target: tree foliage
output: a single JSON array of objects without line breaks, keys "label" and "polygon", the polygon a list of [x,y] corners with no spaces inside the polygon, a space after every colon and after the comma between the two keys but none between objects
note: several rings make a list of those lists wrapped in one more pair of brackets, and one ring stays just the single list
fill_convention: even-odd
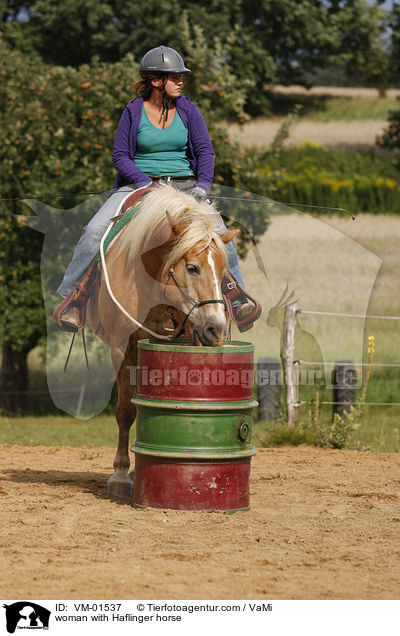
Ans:
[{"label": "tree foliage", "polygon": [[[400,67],[400,1],[395,1],[390,13],[388,22],[392,32],[389,64],[391,71],[391,76],[398,82]],[[398,108],[390,113],[388,120],[388,127],[381,137],[377,141],[380,146],[394,151],[395,155],[395,165],[400,170],[400,101],[398,98]]]},{"label": "tree foliage", "polygon": [[148,49],[163,43],[178,49],[185,55],[189,53],[186,36],[181,27],[181,21],[184,16],[191,25],[202,28],[207,44],[218,38],[231,65],[240,81],[251,79],[255,85],[255,89],[247,87],[246,96],[249,107],[254,110],[265,102],[264,85],[272,82],[287,84],[304,81],[306,73],[332,63],[332,58],[342,62],[349,72],[363,65],[372,50],[382,16],[378,1],[372,5],[365,0],[271,0],[204,0],[200,3],[192,0],[149,0],[145,3],[133,2],[127,3],[123,0],[65,0],[61,3],[56,0],[2,0],[3,32],[7,42],[25,52],[34,50],[45,63],[77,66],[90,63],[97,57],[102,61],[115,63],[130,53],[138,60]]}]

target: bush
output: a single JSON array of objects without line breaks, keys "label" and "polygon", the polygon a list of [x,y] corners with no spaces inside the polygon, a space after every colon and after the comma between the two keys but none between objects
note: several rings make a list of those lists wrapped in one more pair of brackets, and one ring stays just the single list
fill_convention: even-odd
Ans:
[{"label": "bush", "polygon": [[375,157],[370,153],[328,149],[322,146],[306,143],[297,148],[284,149],[280,155],[280,170],[275,163],[267,162],[258,170],[258,187],[262,190],[261,194],[284,201],[321,206],[340,207],[348,209],[353,213],[361,212],[380,213],[398,213],[400,206],[400,174],[389,159]]}]

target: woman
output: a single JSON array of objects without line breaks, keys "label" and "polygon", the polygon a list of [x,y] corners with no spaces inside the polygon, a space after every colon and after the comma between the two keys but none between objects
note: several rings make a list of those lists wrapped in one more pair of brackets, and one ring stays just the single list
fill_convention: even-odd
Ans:
[{"label": "woman", "polygon": [[[157,182],[172,183],[175,187],[184,190],[197,197],[205,197],[211,188],[214,168],[214,152],[204,119],[192,101],[181,94],[183,86],[182,75],[191,72],[184,64],[180,55],[172,48],[160,46],[146,52],[139,67],[141,79],[136,82],[135,88],[139,96],[128,104],[121,117],[116,133],[113,152],[113,162],[118,172],[112,195],[85,228],[57,293],[65,299],[71,296],[71,304],[66,299],[57,307],[53,315],[60,327],[70,331],[77,331],[82,323],[82,302],[76,302],[76,287],[84,276],[99,248],[101,239],[117,209],[129,190],[134,190]],[[229,271],[243,289],[244,286],[234,242],[227,245]],[[247,302],[246,296],[241,295],[234,301],[235,315],[240,321],[254,312],[254,304]],[[221,218],[221,233],[227,230]]]}]

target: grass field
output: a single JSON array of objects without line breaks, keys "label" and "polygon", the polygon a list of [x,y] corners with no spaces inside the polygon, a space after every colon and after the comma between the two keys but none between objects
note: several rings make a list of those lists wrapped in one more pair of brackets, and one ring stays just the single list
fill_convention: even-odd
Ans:
[{"label": "grass field", "polygon": [[49,415],[45,416],[35,416],[10,418],[0,417],[0,444],[10,443],[18,444],[54,446],[66,445],[71,446],[91,446],[95,447],[104,446],[116,447],[118,430],[114,415],[101,415],[89,420],[82,420],[64,415]]},{"label": "grass field", "polygon": [[[355,87],[333,86],[313,86],[308,89],[302,86],[298,85],[282,86],[284,85],[270,85],[268,88],[273,92],[277,94],[296,95],[321,96],[337,97],[358,98],[363,97],[378,100],[380,99],[378,89],[367,87]],[[386,92],[386,98],[395,99],[400,96],[400,89],[396,88],[389,88]]]},{"label": "grass field", "polygon": [[269,144],[288,114],[292,112],[297,105],[301,106],[298,120],[293,126],[286,144],[298,145],[305,141],[322,144],[331,147],[344,147],[350,149],[372,149],[382,156],[391,156],[390,153],[376,147],[376,137],[382,134],[387,125],[387,119],[390,112],[397,109],[399,105],[397,99],[400,95],[400,90],[389,89],[385,98],[379,98],[376,89],[353,88],[317,87],[307,90],[302,87],[271,87],[270,105],[263,117],[256,118],[242,126],[233,123],[228,126],[231,138],[238,140],[240,144],[246,147],[261,147]]},{"label": "grass field", "polygon": [[[394,291],[398,288],[400,217],[388,216],[359,215],[355,221],[337,216],[317,218],[304,214],[294,213],[273,217],[269,228],[260,243],[259,248],[268,276],[267,280],[257,267],[254,256],[250,253],[243,267],[243,274],[249,289],[263,304],[263,316],[252,331],[243,335],[255,344],[256,357],[279,357],[283,313],[273,327],[268,322],[268,315],[281,296],[287,283],[300,308],[304,310],[368,315],[366,321],[359,319],[299,314],[298,322],[301,339],[294,358],[309,361],[319,361],[314,356],[321,355],[325,363],[341,360],[351,360],[358,363],[367,361],[367,339],[369,335],[375,336],[376,348],[373,363],[400,363],[399,321],[373,319],[368,316],[400,316],[400,296]],[[399,450],[400,406],[376,407],[364,406],[362,424],[353,437],[354,443],[359,447],[368,447],[381,450]],[[366,396],[366,402],[400,402],[400,368],[374,368]],[[300,386],[299,399],[308,401],[315,396],[316,388]],[[300,408],[300,418],[305,422],[309,421],[309,404]],[[332,389],[320,392],[319,401],[332,401]],[[331,405],[322,409],[325,418],[331,419]]]},{"label": "grass field", "polygon": [[[334,148],[361,149],[365,150],[374,149],[377,155],[389,157],[393,154],[376,146],[376,138],[381,135],[387,126],[387,121],[370,119],[355,123],[354,121],[325,121],[312,120],[308,119],[300,119],[291,127],[289,136],[285,143],[286,146],[293,145],[298,145],[304,142],[311,142]],[[284,117],[276,117],[272,118],[260,118],[245,124],[241,127],[236,124],[229,125],[230,138],[244,147],[263,147],[270,144],[284,121]]]},{"label": "grass field", "polygon": [[[258,324],[252,336],[259,356],[279,356],[280,329],[268,327],[265,313],[278,300],[287,282],[303,309],[344,313],[400,316],[400,300],[396,291],[398,289],[400,216],[357,215],[355,222],[344,216],[310,217],[306,214],[285,214],[281,216],[275,216],[259,247],[268,273],[268,280],[262,277],[251,254],[243,268],[250,289],[261,298],[264,308],[264,321]],[[367,150],[383,156],[392,156],[376,146],[376,138],[387,126],[387,114],[398,107],[399,90],[389,90],[385,99],[378,98],[378,91],[371,89],[313,87],[309,92],[301,87],[275,87],[269,116],[249,123],[242,127],[230,126],[230,135],[245,146],[265,146],[270,143],[284,120],[283,116],[291,112],[295,104],[302,104],[301,116],[291,130],[286,146],[295,146],[308,142],[345,149],[350,155],[353,149]],[[308,342],[319,345],[325,362],[347,359],[366,363],[367,337],[374,334],[376,340],[375,363],[400,363],[399,321],[366,320],[300,315],[298,321],[301,329],[311,336]],[[400,406],[371,406],[365,405],[358,430],[353,433],[350,442],[351,447],[400,451]],[[400,368],[373,368],[365,402],[400,402]],[[286,440],[279,427],[255,427],[261,438],[275,444]],[[316,398],[316,389],[300,386],[299,399],[307,401]],[[300,423],[309,424],[311,406],[306,404],[299,409]],[[321,421],[330,421],[332,406],[321,406]],[[320,401],[332,401],[331,389],[320,392]],[[296,441],[303,441],[307,436],[299,434]],[[299,358],[307,360],[307,352]]]},{"label": "grass field", "polygon": [[333,87],[313,87],[308,90],[299,86],[284,87],[276,85],[271,92],[271,103],[270,114],[288,114],[296,103],[302,106],[302,116],[318,121],[338,121],[342,120],[349,121],[371,120],[375,119],[386,120],[390,111],[398,107],[397,99],[400,95],[400,89],[389,89],[384,97],[379,97],[377,89],[361,88]]}]

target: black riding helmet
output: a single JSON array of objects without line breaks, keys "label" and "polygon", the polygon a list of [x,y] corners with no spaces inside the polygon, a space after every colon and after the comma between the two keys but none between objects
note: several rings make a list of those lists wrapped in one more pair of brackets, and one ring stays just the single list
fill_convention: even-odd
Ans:
[{"label": "black riding helmet", "polygon": [[166,113],[166,121],[168,120],[169,100],[166,93],[165,84],[168,74],[173,73],[191,73],[191,70],[185,67],[183,60],[179,53],[172,48],[161,45],[148,51],[142,58],[139,69],[140,74],[144,79],[148,73],[160,75],[164,79],[162,88],[154,87],[162,92],[162,97],[163,109],[162,114]]}]

